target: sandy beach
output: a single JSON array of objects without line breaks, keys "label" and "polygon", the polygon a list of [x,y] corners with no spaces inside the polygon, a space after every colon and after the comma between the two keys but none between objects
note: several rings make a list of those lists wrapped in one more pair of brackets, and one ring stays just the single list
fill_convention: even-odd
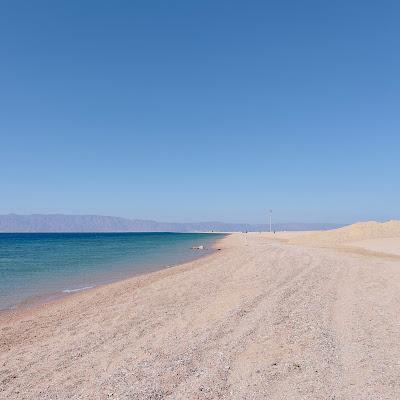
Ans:
[{"label": "sandy beach", "polygon": [[[72,295],[62,300],[0,316],[0,399],[295,399],[400,399],[400,256],[396,255],[396,223],[392,235],[350,234],[345,241],[316,234],[233,234],[218,242],[221,251],[189,263]],[[355,242],[364,252],[351,251]],[[343,244],[349,247],[343,252]]]}]

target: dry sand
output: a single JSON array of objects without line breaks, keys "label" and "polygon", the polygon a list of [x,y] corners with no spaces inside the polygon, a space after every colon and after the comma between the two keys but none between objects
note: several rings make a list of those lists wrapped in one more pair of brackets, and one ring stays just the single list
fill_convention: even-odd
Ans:
[{"label": "dry sand", "polygon": [[301,244],[327,246],[345,244],[347,245],[353,242],[374,239],[383,239],[387,238],[400,237],[400,221],[393,220],[384,223],[380,223],[375,221],[363,222],[346,226],[342,228],[326,231],[321,231],[307,234],[303,234],[298,236],[295,234],[291,238],[290,243],[297,244]]},{"label": "dry sand", "polygon": [[358,248],[372,252],[391,255],[400,256],[400,237],[396,237],[392,238],[387,238],[363,240],[359,241],[351,242],[347,245]]},{"label": "dry sand", "polygon": [[293,399],[400,399],[400,259],[396,259],[340,252],[331,248],[316,248],[274,240],[271,235],[255,234],[234,234],[221,241],[222,251],[191,263],[77,294],[63,300],[12,315],[3,315],[0,320],[0,398],[9,399]]}]

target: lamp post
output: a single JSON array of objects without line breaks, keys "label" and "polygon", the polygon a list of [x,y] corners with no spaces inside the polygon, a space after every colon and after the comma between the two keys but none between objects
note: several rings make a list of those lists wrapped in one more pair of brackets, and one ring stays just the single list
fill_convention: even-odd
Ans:
[{"label": "lamp post", "polygon": [[269,231],[271,234],[272,230],[272,209],[270,209],[269,212]]}]

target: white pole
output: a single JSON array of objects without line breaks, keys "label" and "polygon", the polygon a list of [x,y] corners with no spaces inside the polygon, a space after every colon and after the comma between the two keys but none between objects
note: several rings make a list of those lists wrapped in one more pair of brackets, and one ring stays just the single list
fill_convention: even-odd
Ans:
[{"label": "white pole", "polygon": [[272,211],[270,208],[269,223],[269,231],[272,232]]}]

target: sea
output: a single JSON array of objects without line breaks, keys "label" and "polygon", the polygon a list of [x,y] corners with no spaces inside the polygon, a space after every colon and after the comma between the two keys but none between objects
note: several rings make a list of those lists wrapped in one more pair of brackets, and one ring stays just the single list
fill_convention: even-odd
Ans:
[{"label": "sea", "polygon": [[[140,274],[158,270],[186,262],[210,253],[214,242],[225,235],[213,233],[0,233],[0,310],[13,309],[47,301],[72,293],[78,292]],[[204,246],[204,250],[192,250],[196,246]]]}]

